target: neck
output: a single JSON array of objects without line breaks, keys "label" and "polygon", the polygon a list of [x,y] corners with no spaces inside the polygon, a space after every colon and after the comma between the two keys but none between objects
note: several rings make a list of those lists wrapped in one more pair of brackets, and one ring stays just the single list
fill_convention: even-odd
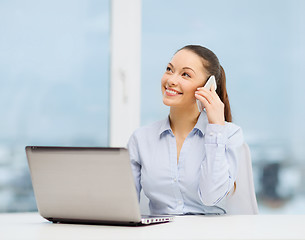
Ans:
[{"label": "neck", "polygon": [[170,110],[170,122],[171,128],[175,136],[180,136],[184,138],[186,138],[189,133],[194,127],[196,124],[200,114],[197,109],[196,105],[193,106],[195,107],[187,108],[183,108],[171,107]]}]

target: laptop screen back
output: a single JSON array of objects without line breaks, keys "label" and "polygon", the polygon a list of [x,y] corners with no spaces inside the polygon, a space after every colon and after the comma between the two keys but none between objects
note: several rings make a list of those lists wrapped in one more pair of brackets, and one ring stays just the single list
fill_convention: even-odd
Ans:
[{"label": "laptop screen back", "polygon": [[138,201],[130,164],[128,150],[123,148],[90,148],[68,147],[39,147],[27,146],[26,151],[35,195],[38,209],[41,215],[46,218],[75,219],[103,221],[138,222],[141,218]]}]

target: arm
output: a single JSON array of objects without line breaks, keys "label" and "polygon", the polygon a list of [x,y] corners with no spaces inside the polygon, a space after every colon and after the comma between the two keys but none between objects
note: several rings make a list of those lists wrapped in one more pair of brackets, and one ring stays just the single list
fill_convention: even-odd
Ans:
[{"label": "arm", "polygon": [[131,164],[131,166],[134,178],[135,185],[138,197],[139,202],[140,200],[141,184],[140,182],[141,178],[141,167],[139,154],[137,141],[136,140],[135,134],[133,134],[130,138],[127,146],[129,153]]},{"label": "arm", "polygon": [[241,129],[234,124],[225,122],[224,110],[225,106],[217,94],[213,85],[210,90],[203,88],[198,88],[195,93],[195,97],[202,102],[206,110],[209,123],[206,129],[205,136],[205,145],[206,155],[201,165],[200,173],[199,194],[203,204],[210,206],[216,205],[218,203],[225,197],[232,187],[236,178],[238,159],[238,153],[243,141],[243,137]]},{"label": "arm", "polygon": [[204,205],[211,206],[215,205],[221,201],[233,187],[237,172],[239,152],[244,141],[242,131],[239,127],[231,123],[227,123],[224,125],[208,124],[205,137],[205,145],[206,155],[201,165],[199,188],[199,194]]}]

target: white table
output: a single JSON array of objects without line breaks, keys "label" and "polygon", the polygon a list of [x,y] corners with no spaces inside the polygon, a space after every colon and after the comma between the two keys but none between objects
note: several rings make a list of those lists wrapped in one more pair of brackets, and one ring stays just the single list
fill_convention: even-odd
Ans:
[{"label": "white table", "polygon": [[241,239],[305,239],[305,215],[257,215],[249,216],[245,215],[225,216],[184,216],[176,217],[174,222],[170,223],[138,227],[107,226],[99,225],[58,224],[53,224],[45,220],[37,213],[12,213],[10,214],[0,214],[0,239],[5,240],[16,239],[20,240],[25,239],[32,239],[30,240],[42,239],[46,240],[51,239],[74,239],[72,240],[84,239],[88,240],[93,239],[130,239],[134,240],[139,239],[176,239]]}]

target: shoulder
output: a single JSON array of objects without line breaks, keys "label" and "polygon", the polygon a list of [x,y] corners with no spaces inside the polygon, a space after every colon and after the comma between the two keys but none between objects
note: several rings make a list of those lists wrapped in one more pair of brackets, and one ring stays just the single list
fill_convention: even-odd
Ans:
[{"label": "shoulder", "polygon": [[[140,127],[135,130],[130,137],[127,145],[130,155],[132,159],[140,159],[140,157],[136,157],[142,155],[146,150],[151,148],[153,146],[159,141],[160,137],[159,133],[162,127],[166,122],[166,120],[160,120],[162,121],[155,122],[145,126]],[[136,160],[139,161],[140,163],[140,160]]]},{"label": "shoulder", "polygon": [[160,131],[164,125],[165,125],[167,120],[165,119],[137,128],[134,132],[133,132],[129,140],[129,144],[131,143],[136,144],[139,142],[145,142],[149,140],[149,139],[153,139],[159,136]]},{"label": "shoulder", "polygon": [[160,130],[165,123],[166,121],[166,119],[165,119],[143,126],[138,128],[133,132],[132,136],[136,137],[136,138],[149,136],[159,134]]}]

